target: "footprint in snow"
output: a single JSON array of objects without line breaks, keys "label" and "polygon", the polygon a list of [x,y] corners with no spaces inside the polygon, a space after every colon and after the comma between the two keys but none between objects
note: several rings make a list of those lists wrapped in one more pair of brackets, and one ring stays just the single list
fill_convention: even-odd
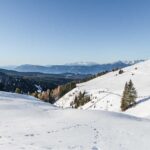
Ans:
[{"label": "footprint in snow", "polygon": [[24,136],[29,137],[33,137],[35,135],[33,134],[27,134]]},{"label": "footprint in snow", "polygon": [[20,149],[25,149],[25,147],[20,147]]},{"label": "footprint in snow", "polygon": [[58,143],[62,143],[61,139],[60,141],[59,139]]},{"label": "footprint in snow", "polygon": [[98,141],[97,141],[99,137],[99,131],[95,128],[91,126],[92,129],[94,133],[94,137],[93,141],[94,147],[93,145],[92,150],[98,150],[98,148],[96,146]]},{"label": "footprint in snow", "polygon": [[98,148],[94,146],[94,148],[93,146],[91,150],[100,150]]}]

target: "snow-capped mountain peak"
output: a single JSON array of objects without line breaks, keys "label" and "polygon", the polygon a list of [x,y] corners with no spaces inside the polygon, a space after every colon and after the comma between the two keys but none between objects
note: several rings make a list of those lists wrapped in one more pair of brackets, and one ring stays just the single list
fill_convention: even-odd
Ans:
[{"label": "snow-capped mountain peak", "polygon": [[76,62],[72,63],[68,63],[64,65],[73,66],[86,66],[99,65],[99,63],[93,62]]}]

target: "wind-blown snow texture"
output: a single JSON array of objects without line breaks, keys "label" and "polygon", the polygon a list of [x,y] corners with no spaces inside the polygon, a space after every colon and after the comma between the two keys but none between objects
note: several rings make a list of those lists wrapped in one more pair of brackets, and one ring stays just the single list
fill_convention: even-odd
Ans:
[{"label": "wind-blown snow texture", "polygon": [[104,110],[111,111],[120,112],[121,99],[125,84],[127,82],[131,79],[133,82],[136,89],[137,89],[138,95],[137,101],[138,103],[135,107],[130,109],[126,111],[126,113],[140,117],[145,117],[149,118],[150,116],[150,60],[144,62],[142,62],[132,66],[123,69],[124,73],[119,75],[119,71],[111,72],[103,76],[99,77],[87,82],[77,85],[77,88],[74,89],[58,101],[56,103],[57,106],[65,108],[70,107],[70,103],[74,100],[76,94],[77,96],[80,91],[84,91],[91,96],[91,101],[80,108],[83,109],[89,109]]},{"label": "wind-blown snow texture", "polygon": [[150,120],[141,119],[117,113],[113,113],[100,111],[91,111],[79,110],[67,109],[65,110],[57,108],[45,103],[31,97],[14,94],[4,93],[6,92],[0,92],[0,149],[3,150],[134,150],[132,149],[141,150],[149,150],[150,145],[149,141],[150,137]]}]

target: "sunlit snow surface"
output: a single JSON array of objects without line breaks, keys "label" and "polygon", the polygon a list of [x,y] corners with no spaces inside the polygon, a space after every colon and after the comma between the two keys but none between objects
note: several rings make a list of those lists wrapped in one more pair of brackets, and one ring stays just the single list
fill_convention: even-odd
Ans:
[{"label": "sunlit snow surface", "polygon": [[113,113],[101,111],[79,110],[68,109],[64,110],[63,109],[59,109],[48,104],[42,102],[31,97],[8,93],[0,92],[0,150],[134,150],[132,149],[141,150],[149,150],[150,144],[149,140],[150,138],[150,121],[145,119],[141,119],[117,113]]},{"label": "sunlit snow surface", "polygon": [[91,101],[79,109],[92,110],[104,110],[109,111],[120,112],[121,99],[124,88],[126,82],[129,82],[130,78],[132,80],[136,89],[138,93],[138,97],[137,100],[138,104],[135,107],[128,110],[125,113],[136,116],[150,118],[150,60],[143,62],[123,69],[124,73],[119,75],[119,71],[111,72],[107,74],[84,83],[80,84],[78,84],[76,88],[71,91],[59,100],[54,104],[60,107],[66,108],[70,107],[70,103],[74,100],[75,96],[81,91],[81,92],[85,91],[91,97]]}]

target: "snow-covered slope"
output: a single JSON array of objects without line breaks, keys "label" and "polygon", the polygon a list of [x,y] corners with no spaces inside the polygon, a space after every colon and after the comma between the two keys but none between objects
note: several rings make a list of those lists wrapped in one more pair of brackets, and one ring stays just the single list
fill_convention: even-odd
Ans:
[{"label": "snow-covered slope", "polygon": [[133,108],[130,109],[125,112],[136,116],[145,117],[149,117],[150,115],[150,60],[144,62],[142,62],[132,66],[123,69],[124,73],[119,75],[118,71],[112,72],[109,73],[103,76],[99,77],[87,82],[77,85],[77,88],[76,88],[67,94],[62,98],[58,101],[57,100],[56,105],[62,107],[67,108],[65,107],[70,107],[70,103],[74,100],[76,94],[77,96],[80,91],[84,92],[83,91],[87,92],[90,96],[92,100],[88,103],[83,106],[82,109],[89,109],[106,110],[111,111],[120,112],[120,107],[121,97],[124,89],[125,83],[129,81],[130,79],[133,81],[134,85],[137,90],[138,94],[138,100],[137,98],[138,104]]},{"label": "snow-covered slope", "polygon": [[0,92],[0,149],[3,150],[134,150],[132,149],[141,150],[149,150],[150,145],[149,141],[150,137],[150,121],[129,116],[117,113],[113,113],[100,111],[91,111],[67,109],[68,110],[59,109],[48,104],[41,102],[38,100],[31,97],[14,94],[4,93],[6,92]]}]

